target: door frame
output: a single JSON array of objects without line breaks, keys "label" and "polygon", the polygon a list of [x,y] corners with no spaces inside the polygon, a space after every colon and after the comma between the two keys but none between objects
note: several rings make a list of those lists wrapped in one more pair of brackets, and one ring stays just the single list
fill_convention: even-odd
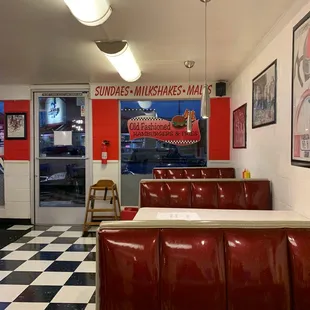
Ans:
[{"label": "door frame", "polygon": [[[85,100],[86,111],[85,117],[87,121],[85,123],[85,129],[87,133],[87,136],[85,140],[85,148],[87,151],[85,162],[86,176],[85,174],[86,180],[86,196],[88,191],[88,188],[91,184],[93,180],[93,158],[92,125],[92,106],[90,96],[90,84],[82,84],[80,85],[34,85],[31,89],[30,112],[30,192],[31,190],[30,201],[31,205],[30,212],[31,224],[36,224],[36,204],[38,203],[37,199],[35,170],[36,164],[35,141],[36,135],[35,131],[36,129],[35,122],[37,115],[35,115],[36,110],[35,108],[36,98],[36,94],[45,92],[51,94],[68,92],[69,93],[75,93],[80,92],[87,93]],[[85,197],[85,203],[87,198]]]}]

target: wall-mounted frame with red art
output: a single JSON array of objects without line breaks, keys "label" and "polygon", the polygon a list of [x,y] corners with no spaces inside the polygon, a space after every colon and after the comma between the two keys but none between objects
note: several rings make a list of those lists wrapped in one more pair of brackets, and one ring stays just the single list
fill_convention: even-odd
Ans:
[{"label": "wall-mounted frame with red art", "polygon": [[244,104],[238,108],[233,111],[233,148],[236,149],[246,148],[247,146],[247,104]]}]

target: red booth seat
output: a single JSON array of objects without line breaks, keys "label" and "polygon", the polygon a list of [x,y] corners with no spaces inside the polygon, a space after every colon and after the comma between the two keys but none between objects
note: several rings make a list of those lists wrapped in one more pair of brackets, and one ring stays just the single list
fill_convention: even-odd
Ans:
[{"label": "red booth seat", "polygon": [[310,229],[255,228],[194,228],[190,226],[182,228],[102,228],[98,235],[98,245],[99,257],[97,263],[97,293],[100,310],[128,309],[141,310],[246,310],[310,310]]},{"label": "red booth seat", "polygon": [[139,209],[136,207],[125,207],[121,212],[121,214],[120,219],[123,220],[133,220]]},{"label": "red booth seat", "polygon": [[206,179],[227,178],[235,178],[235,168],[218,168],[196,167],[191,168],[153,168],[153,178],[156,179]]},{"label": "red booth seat", "polygon": [[271,210],[272,208],[270,181],[266,180],[239,180],[235,179],[229,180],[210,180],[143,180],[140,183],[140,207],[155,207],[178,208],[213,209],[233,209],[256,210]]}]

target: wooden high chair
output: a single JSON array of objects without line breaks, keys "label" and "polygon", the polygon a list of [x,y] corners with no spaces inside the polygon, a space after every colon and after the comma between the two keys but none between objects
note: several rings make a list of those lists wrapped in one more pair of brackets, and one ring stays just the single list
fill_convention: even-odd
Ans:
[{"label": "wooden high chair", "polygon": [[[120,208],[120,202],[118,193],[117,186],[112,180],[99,180],[96,184],[91,186],[89,190],[89,195],[86,207],[86,211],[84,223],[84,227],[83,231],[87,232],[90,226],[98,226],[102,220],[119,220],[121,211]],[[110,200],[110,204],[113,204],[113,208],[101,208],[95,209],[95,201],[99,200],[103,201]],[[114,213],[114,215],[103,215],[95,216],[94,213]],[[108,196],[108,191],[111,191],[111,196]],[[90,215],[90,220],[88,223],[89,213]],[[102,194],[100,196],[100,192],[103,192],[103,197]]]}]

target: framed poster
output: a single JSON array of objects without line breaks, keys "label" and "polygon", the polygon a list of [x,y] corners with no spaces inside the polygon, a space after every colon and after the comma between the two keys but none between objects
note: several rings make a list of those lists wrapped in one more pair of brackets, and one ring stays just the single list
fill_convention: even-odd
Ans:
[{"label": "framed poster", "polygon": [[292,87],[291,110],[291,161],[292,165],[307,167],[310,167],[310,11],[293,29],[293,46],[292,69]]},{"label": "framed poster", "polygon": [[245,104],[233,111],[233,147],[234,149],[241,148],[246,148],[247,140],[246,142],[247,137],[246,130],[246,121],[247,104]]},{"label": "framed poster", "polygon": [[6,113],[5,116],[5,139],[10,140],[25,140],[27,137],[27,129],[26,120],[27,114],[25,113]]},{"label": "framed poster", "polygon": [[277,123],[276,122],[276,117],[277,95],[277,60],[276,60],[271,64],[252,80],[252,128],[257,128]]}]

